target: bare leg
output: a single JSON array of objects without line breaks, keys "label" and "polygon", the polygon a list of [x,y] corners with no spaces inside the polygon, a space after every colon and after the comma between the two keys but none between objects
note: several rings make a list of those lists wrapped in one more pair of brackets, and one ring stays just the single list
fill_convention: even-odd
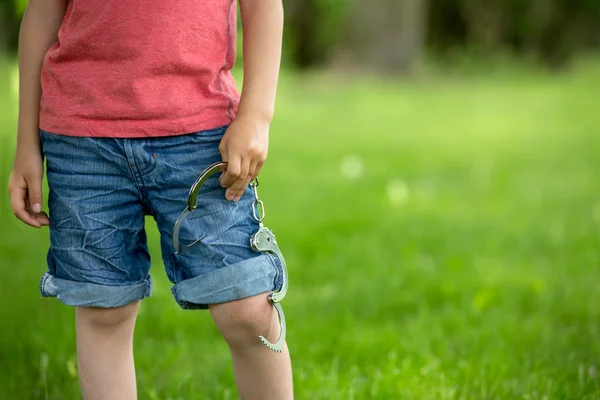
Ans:
[{"label": "bare leg", "polygon": [[229,346],[232,356],[235,379],[240,396],[245,400],[289,400],[293,399],[292,369],[288,349],[285,345],[281,354],[270,350],[258,339],[259,335],[263,335],[272,342],[276,341],[279,336],[279,324],[276,311],[267,299],[267,293],[242,300],[210,306],[210,310],[217,327]]},{"label": "bare leg", "polygon": [[139,301],[120,308],[108,309],[81,307],[76,307],[76,324],[77,354],[80,383],[84,400],[133,400],[137,399],[136,382],[133,354],[133,337],[135,322],[139,306]]}]

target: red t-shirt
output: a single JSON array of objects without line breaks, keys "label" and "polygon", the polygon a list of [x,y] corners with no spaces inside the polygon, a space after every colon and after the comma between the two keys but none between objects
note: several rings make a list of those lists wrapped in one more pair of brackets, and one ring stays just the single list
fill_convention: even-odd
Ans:
[{"label": "red t-shirt", "polygon": [[73,136],[116,137],[126,138],[176,135],[210,129],[228,124],[234,118],[239,101],[239,94],[230,71],[234,65],[236,44],[236,0],[71,0],[58,35],[58,41],[46,54],[41,77],[42,91],[40,128],[49,132]]}]

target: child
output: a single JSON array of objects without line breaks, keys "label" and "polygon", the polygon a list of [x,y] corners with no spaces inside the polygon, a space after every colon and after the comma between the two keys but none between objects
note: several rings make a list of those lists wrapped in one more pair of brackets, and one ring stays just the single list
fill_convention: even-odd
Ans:
[{"label": "child", "polygon": [[[281,282],[281,266],[272,256],[251,251],[248,238],[259,228],[251,213],[253,196],[248,183],[259,174],[267,156],[269,127],[272,116],[281,54],[283,11],[280,0],[239,0],[244,34],[244,83],[240,97],[230,71],[236,56],[236,0],[193,1],[125,0],[30,0],[21,28],[19,52],[20,68],[20,106],[16,154],[8,188],[16,218],[34,227],[50,226],[48,269],[39,285],[43,296],[53,296],[75,308],[79,376],[84,399],[136,399],[135,371],[132,350],[133,331],[140,300],[151,294],[150,265],[143,217],[153,215],[160,230],[162,255],[175,299],[183,309],[208,309],[230,349],[237,387],[242,399],[292,399],[291,364],[286,346],[281,354],[268,350],[257,337],[261,334],[274,343],[280,335],[277,314],[266,298]],[[208,180],[198,198],[198,210],[185,221],[180,239],[190,242],[206,234],[202,241],[183,254],[176,254],[171,243],[172,229],[179,213],[185,208],[189,188],[204,168],[217,161],[228,161],[227,171]],[[43,158],[45,157],[49,192],[48,216],[42,209]]]}]

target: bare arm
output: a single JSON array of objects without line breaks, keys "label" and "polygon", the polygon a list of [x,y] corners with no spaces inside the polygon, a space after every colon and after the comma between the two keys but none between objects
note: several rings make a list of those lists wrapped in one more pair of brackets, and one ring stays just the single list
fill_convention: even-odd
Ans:
[{"label": "bare arm", "polygon": [[19,39],[19,60],[20,82],[19,113],[18,133],[20,144],[24,141],[28,143],[38,138],[39,120],[39,108],[41,92],[40,77],[44,56],[51,46],[57,42],[57,34],[65,14],[68,0],[30,0],[23,17]]},{"label": "bare arm", "polygon": [[240,6],[243,30],[244,79],[241,100],[238,113],[242,115],[248,114],[262,118],[270,122],[273,116],[275,105],[275,98],[281,59],[283,20],[283,8],[281,0],[240,0]]},{"label": "bare arm", "polygon": [[221,178],[222,187],[227,187],[226,197],[231,200],[238,201],[251,180],[258,176],[266,160],[268,150],[269,128],[274,113],[276,92],[281,60],[284,12],[281,0],[240,0],[240,8],[243,28],[244,78],[240,103],[236,119],[230,126],[221,143],[220,149],[224,161],[228,161],[227,171]]},{"label": "bare arm", "polygon": [[41,85],[40,80],[43,60],[48,50],[57,40],[57,35],[68,5],[68,0],[30,0],[24,15],[22,22],[19,40],[19,63],[20,81],[19,110],[17,144],[13,168],[9,180],[9,190],[13,212],[18,219],[31,226],[38,228],[49,223],[47,215],[42,210],[42,192],[43,162],[39,137],[39,118],[41,91]]}]

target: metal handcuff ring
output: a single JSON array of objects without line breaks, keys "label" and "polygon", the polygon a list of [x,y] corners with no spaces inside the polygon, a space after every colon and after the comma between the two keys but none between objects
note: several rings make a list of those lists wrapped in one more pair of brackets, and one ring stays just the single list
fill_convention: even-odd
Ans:
[{"label": "metal handcuff ring", "polygon": [[[277,243],[276,238],[272,231],[263,225],[264,214],[264,206],[262,202],[258,197],[257,187],[259,182],[257,177],[250,185],[254,193],[255,199],[252,205],[253,216],[259,223],[259,230],[251,236],[250,241],[251,248],[256,252],[269,253],[276,257],[281,265],[283,274],[281,286],[280,290],[271,293],[268,297],[269,302],[274,306],[277,311],[280,323],[280,336],[276,342],[272,343],[263,336],[258,336],[263,344],[273,351],[278,352],[282,351],[286,336],[286,322],[284,313],[280,303],[284,298],[288,290],[288,273],[285,259]],[[179,239],[179,235],[181,227],[184,221],[197,207],[197,200],[199,192],[204,183],[213,175],[218,172],[226,170],[227,162],[217,162],[206,168],[199,176],[191,187],[188,195],[187,206],[177,220],[174,226],[172,237],[172,243],[175,250],[175,254],[179,254],[203,240],[205,236],[204,235],[190,244],[182,245]]]}]

